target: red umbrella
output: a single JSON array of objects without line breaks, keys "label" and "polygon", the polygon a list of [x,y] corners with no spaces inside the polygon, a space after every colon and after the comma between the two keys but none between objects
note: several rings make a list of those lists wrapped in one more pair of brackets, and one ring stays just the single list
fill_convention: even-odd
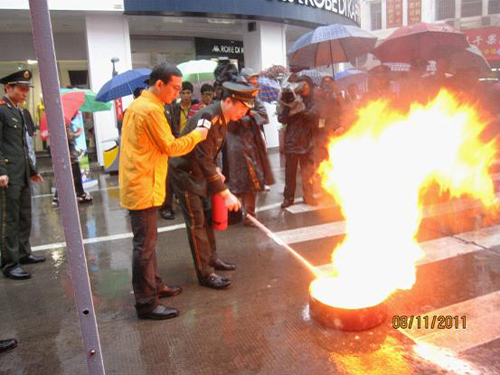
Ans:
[{"label": "red umbrella", "polygon": [[383,41],[374,49],[373,54],[380,60],[384,62],[406,62],[408,63],[417,58],[421,58],[427,60],[432,60],[436,58],[435,53],[441,48],[445,48],[454,47],[460,49],[470,47],[464,34],[448,25],[442,25],[423,23],[401,27],[396,30],[387,38]]},{"label": "red umbrella", "polygon": [[[78,111],[85,101],[85,92],[72,92],[61,95],[61,99],[62,103],[64,118],[64,124],[67,125],[75,115]],[[40,133],[42,140],[46,140],[48,137],[48,130],[46,114],[44,114],[40,120]]]}]

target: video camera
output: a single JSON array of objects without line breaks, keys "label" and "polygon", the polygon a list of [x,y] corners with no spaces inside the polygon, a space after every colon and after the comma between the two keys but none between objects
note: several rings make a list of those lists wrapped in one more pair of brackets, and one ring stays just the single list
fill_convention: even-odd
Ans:
[{"label": "video camera", "polygon": [[289,104],[295,101],[297,95],[301,95],[304,86],[302,82],[297,82],[299,83],[287,83],[283,88],[281,94],[281,101],[287,104]]}]

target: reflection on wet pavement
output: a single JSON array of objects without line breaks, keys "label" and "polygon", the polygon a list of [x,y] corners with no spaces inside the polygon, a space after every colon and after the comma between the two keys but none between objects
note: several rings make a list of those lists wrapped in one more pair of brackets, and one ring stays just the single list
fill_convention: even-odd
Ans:
[{"label": "reflection on wet pavement", "polygon": [[[116,176],[100,174],[98,187],[93,192],[94,204],[80,207],[83,238],[90,239],[85,247],[106,369],[109,374],[381,374],[500,374],[500,327],[498,294],[500,287],[500,222],[489,224],[487,229],[480,230],[472,220],[463,224],[463,234],[444,233],[436,218],[424,219],[418,239],[428,245],[428,258],[419,265],[416,285],[409,291],[395,293],[389,300],[389,317],[381,326],[365,332],[343,332],[324,328],[308,316],[308,289],[312,274],[285,251],[256,229],[237,225],[217,234],[220,258],[238,263],[238,271],[229,274],[235,286],[224,292],[200,287],[197,282],[182,220],[179,216],[172,222],[159,219],[159,227],[170,227],[159,234],[158,253],[160,271],[166,282],[183,285],[183,294],[164,302],[180,309],[181,316],[166,322],[140,321],[136,318],[131,285],[131,237],[127,213],[119,207]],[[45,184],[34,192],[32,245],[49,258],[44,264],[25,266],[34,276],[26,281],[0,280],[1,338],[17,337],[21,343],[15,351],[1,355],[0,374],[83,374],[87,372],[64,247],[53,245],[64,242],[58,207],[52,206],[50,193],[51,181],[47,178]],[[297,240],[292,241],[294,249],[316,266],[328,264],[333,247],[344,237],[342,233],[323,233],[320,226],[342,221],[341,215],[325,199],[325,208],[295,212],[282,211],[278,206],[282,199],[283,171],[279,170],[276,183],[271,192],[260,194],[258,205],[272,207],[258,213],[257,218],[272,230]],[[419,342],[419,332],[392,328],[391,316],[419,314],[457,315],[468,314],[471,331],[441,330],[436,337],[429,329]],[[280,168],[279,156],[272,154],[274,168]],[[464,350],[455,345],[458,339]],[[437,348],[428,345],[439,343]]]}]

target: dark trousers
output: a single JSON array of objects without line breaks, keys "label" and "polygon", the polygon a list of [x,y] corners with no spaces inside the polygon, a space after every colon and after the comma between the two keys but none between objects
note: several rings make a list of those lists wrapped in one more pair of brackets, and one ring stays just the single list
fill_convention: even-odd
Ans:
[{"label": "dark trousers", "polygon": [[[77,196],[81,196],[85,194],[81,173],[79,162],[77,161],[78,162],[73,162],[71,163],[73,178],[75,190]],[[56,188],[55,196],[56,198],[58,197],[58,193]]]},{"label": "dark trousers", "polygon": [[218,258],[216,247],[215,233],[212,227],[211,216],[211,212],[209,199],[185,191],[181,191],[174,186],[174,191],[179,200],[183,215],[185,220],[189,242],[193,258],[198,279],[204,278],[215,271],[210,264]]},{"label": "dark trousers", "polygon": [[72,168],[73,178],[75,189],[77,195],[80,196],[85,194],[80,167],[78,160],[77,162],[73,162],[71,165]]},{"label": "dark trousers", "polygon": [[255,217],[256,195],[256,193],[252,192],[249,192],[245,193],[237,194],[238,199],[240,200],[245,211],[245,215],[248,214],[254,217]]},{"label": "dark trousers", "polygon": [[173,196],[174,194],[171,181],[171,180],[168,173],[167,175],[166,182],[166,193],[164,202],[160,209],[162,210],[173,211]]},{"label": "dark trousers", "polygon": [[163,288],[164,284],[159,274],[157,262],[156,248],[157,236],[157,220],[158,208],[154,207],[147,209],[130,211],[131,224],[133,235],[132,281],[136,303],[136,310],[140,313],[146,313],[151,311],[159,304],[158,297],[158,290]]},{"label": "dark trousers", "polygon": [[28,257],[31,253],[31,248],[29,240],[31,229],[32,218],[31,213],[31,193],[29,184],[22,185],[10,185],[6,188],[0,188],[0,227],[1,267],[4,271],[15,267],[19,264],[19,260]]},{"label": "dark trousers", "polygon": [[314,162],[312,156],[309,154],[285,154],[285,180],[284,197],[285,199],[293,202],[295,197],[296,185],[296,179],[298,166],[300,162],[303,195],[305,199],[313,199],[313,188]]}]

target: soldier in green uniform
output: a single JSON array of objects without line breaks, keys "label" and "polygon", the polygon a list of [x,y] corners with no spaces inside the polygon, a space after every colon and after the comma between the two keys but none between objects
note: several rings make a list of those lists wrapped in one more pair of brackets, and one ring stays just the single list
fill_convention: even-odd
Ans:
[{"label": "soldier in green uniform", "polygon": [[31,277],[30,273],[22,268],[20,264],[31,264],[45,261],[45,257],[32,255],[29,239],[31,228],[31,201],[30,180],[36,183],[43,181],[30,159],[26,138],[26,123],[20,105],[26,100],[30,86],[31,72],[27,70],[21,70],[0,79],[0,83],[4,85],[5,95],[0,102],[0,235],[1,269],[5,276],[12,279],[27,279]]}]

